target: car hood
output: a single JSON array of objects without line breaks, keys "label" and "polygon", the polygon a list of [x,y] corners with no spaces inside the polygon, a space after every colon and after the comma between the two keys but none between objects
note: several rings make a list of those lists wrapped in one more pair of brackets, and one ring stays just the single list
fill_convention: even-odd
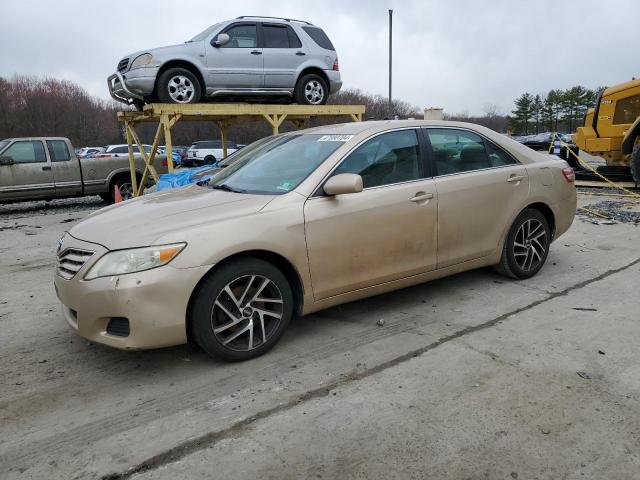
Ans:
[{"label": "car hood", "polygon": [[154,64],[157,60],[163,62],[168,59],[164,57],[170,56],[174,54],[178,54],[180,58],[190,53],[195,55],[203,53],[204,49],[204,45],[203,42],[188,42],[183,43],[137,51],[126,56],[131,62],[140,55],[147,53],[149,53],[153,55],[155,59]]},{"label": "car hood", "polygon": [[69,230],[69,234],[78,239],[99,244],[110,250],[153,245],[156,240],[167,234],[188,230],[192,226],[201,225],[206,222],[211,223],[254,213],[259,211],[276,196],[233,193],[194,185],[188,187],[147,195],[118,204],[113,205],[94,212]]}]

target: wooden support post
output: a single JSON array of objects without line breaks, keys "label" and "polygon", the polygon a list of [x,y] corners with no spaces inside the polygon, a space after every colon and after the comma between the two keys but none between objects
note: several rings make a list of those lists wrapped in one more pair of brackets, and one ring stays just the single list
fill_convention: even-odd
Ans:
[{"label": "wooden support post", "polygon": [[171,174],[173,170],[172,145],[171,126],[176,122],[170,123],[168,115],[161,115],[161,123],[163,127],[164,135],[167,157],[167,164]]},{"label": "wooden support post", "polygon": [[134,192],[135,196],[139,196],[144,191],[149,172],[157,183],[159,176],[153,165],[162,130],[162,120],[159,124],[155,135],[151,153],[148,155],[144,149],[143,145],[135,131],[131,129],[131,134],[138,147],[140,154],[144,160],[145,166],[138,190]]},{"label": "wooden support post", "polygon": [[285,119],[287,115],[286,113],[280,115],[276,114],[263,114],[264,117],[272,127],[273,136],[279,134],[279,128]]},{"label": "wooden support post", "polygon": [[221,133],[221,138],[223,153],[223,158],[226,158],[228,154],[228,141],[227,128],[230,124],[229,121],[222,120],[215,122]]},{"label": "wooden support post", "polygon": [[135,159],[133,151],[133,138],[132,133],[133,127],[129,122],[125,122],[125,128],[126,136],[128,147],[128,153],[130,170],[132,190],[135,197],[136,196],[137,188],[137,178],[135,164]]},{"label": "wooden support post", "polygon": [[352,121],[357,122],[363,121],[362,120],[362,115],[361,113],[358,113],[354,114],[350,114]]}]

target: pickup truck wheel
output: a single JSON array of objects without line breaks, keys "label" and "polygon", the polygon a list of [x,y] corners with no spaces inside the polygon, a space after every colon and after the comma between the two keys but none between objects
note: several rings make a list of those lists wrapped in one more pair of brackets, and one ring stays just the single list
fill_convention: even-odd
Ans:
[{"label": "pickup truck wheel", "polygon": [[192,72],[183,68],[170,68],[161,74],[158,81],[157,92],[159,100],[163,103],[170,103],[187,104],[200,102],[201,96],[201,89],[199,81]]},{"label": "pickup truck wheel", "polygon": [[[106,202],[110,204],[115,203],[115,187],[117,186],[120,190],[120,194],[123,200],[127,200],[133,197],[133,188],[130,179],[123,177],[112,182],[108,193],[103,193],[99,194],[102,199]],[[137,180],[140,181],[140,178]]]}]

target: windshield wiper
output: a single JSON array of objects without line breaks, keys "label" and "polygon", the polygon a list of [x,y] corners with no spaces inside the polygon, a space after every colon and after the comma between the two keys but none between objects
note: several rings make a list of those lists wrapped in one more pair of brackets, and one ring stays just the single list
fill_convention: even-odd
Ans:
[{"label": "windshield wiper", "polygon": [[230,192],[239,193],[243,193],[244,191],[245,190],[237,189],[233,188],[226,184],[220,184],[218,185],[212,185],[211,188]]}]

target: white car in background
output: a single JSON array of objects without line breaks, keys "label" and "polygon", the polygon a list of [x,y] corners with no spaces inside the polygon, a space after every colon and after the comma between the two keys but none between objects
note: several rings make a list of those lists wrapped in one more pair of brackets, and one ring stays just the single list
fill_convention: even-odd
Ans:
[{"label": "white car in background", "polygon": [[[100,152],[95,155],[96,158],[107,158],[124,156],[128,156],[128,144],[118,144],[116,145],[109,145],[104,147],[104,151]],[[138,146],[134,144],[132,147],[135,159],[141,157]],[[145,151],[148,155],[151,151],[152,145],[143,145]],[[159,151],[158,154],[162,154]]]},{"label": "white car in background", "polygon": [[[187,151],[187,161],[189,164],[196,165],[213,164],[224,158],[222,144],[222,140],[211,140],[209,141],[204,141],[194,142]],[[237,150],[235,142],[227,141],[227,155],[229,155]]]}]

